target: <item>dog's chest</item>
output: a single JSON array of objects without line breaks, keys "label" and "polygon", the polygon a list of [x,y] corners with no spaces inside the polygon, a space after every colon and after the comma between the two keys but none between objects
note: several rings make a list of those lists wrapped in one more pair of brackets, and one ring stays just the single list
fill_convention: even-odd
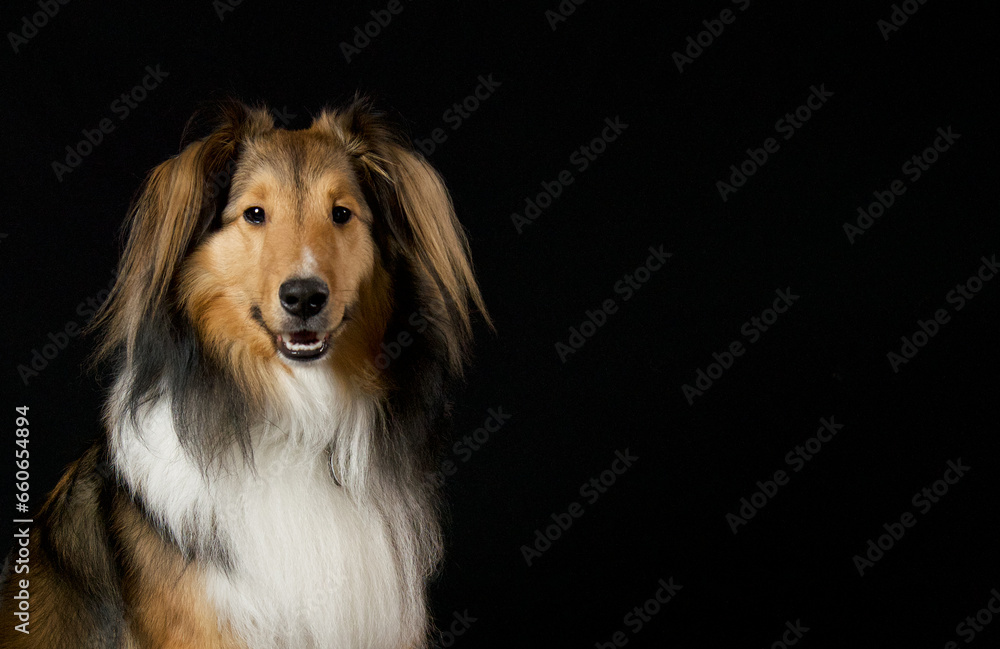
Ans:
[{"label": "dog's chest", "polygon": [[116,460],[127,480],[139,491],[150,510],[165,523],[175,539],[197,555],[217,557],[198,561],[208,599],[216,608],[221,624],[229,626],[252,649],[316,649],[332,647],[396,647],[418,645],[426,622],[421,584],[407,582],[404,560],[396,551],[399,539],[393,537],[391,524],[375,496],[354,497],[348,489],[335,483],[323,445],[283,440],[255,448],[253,467],[240,463],[207,476],[180,447],[167,410],[162,404],[144,420],[142,436],[126,429],[117,439]]},{"label": "dog's chest", "polygon": [[405,610],[404,587],[388,529],[377,510],[356,503],[343,488],[336,485],[322,456],[306,464],[263,458],[254,476],[227,476],[214,485],[212,491],[214,526],[231,565],[212,568],[207,571],[207,591],[222,617],[237,628],[254,649],[266,647],[399,646],[408,640],[407,622],[414,612]]}]

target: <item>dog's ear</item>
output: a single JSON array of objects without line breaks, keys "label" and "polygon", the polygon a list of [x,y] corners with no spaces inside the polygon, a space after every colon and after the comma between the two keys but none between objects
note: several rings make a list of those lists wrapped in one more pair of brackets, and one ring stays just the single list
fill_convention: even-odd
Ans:
[{"label": "dog's ear", "polygon": [[431,309],[434,320],[446,327],[449,361],[456,370],[461,364],[471,333],[472,309],[478,310],[487,323],[492,325],[474,275],[467,238],[456,216],[450,196],[441,177],[422,155],[413,150],[381,114],[373,111],[368,100],[357,99],[345,109],[337,111],[325,110],[315,119],[315,125],[332,132],[352,157],[388,223],[394,244],[406,258],[425,297],[424,304]]},{"label": "dog's ear", "polygon": [[102,342],[97,355],[99,360],[124,345],[127,354],[132,353],[139,326],[143,321],[166,313],[172,282],[181,262],[205,234],[215,219],[242,142],[273,127],[273,119],[265,109],[248,107],[232,99],[218,104],[213,110],[197,114],[189,123],[188,133],[194,122],[215,124],[204,137],[186,144],[180,153],[156,167],[148,176],[127,223],[129,235],[119,266],[117,280],[109,298],[91,326],[105,328]]}]

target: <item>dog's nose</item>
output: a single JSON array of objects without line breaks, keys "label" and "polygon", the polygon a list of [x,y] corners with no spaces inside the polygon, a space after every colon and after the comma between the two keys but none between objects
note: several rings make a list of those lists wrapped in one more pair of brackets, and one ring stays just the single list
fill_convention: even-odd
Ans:
[{"label": "dog's nose", "polygon": [[329,290],[325,282],[317,278],[296,279],[288,280],[279,287],[279,299],[283,308],[290,314],[306,319],[320,312],[324,307],[327,301]]}]

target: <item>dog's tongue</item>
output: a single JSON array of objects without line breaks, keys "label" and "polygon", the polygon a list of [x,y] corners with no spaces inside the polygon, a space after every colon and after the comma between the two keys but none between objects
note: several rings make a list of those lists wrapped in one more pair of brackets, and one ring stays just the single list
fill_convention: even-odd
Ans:
[{"label": "dog's tongue", "polygon": [[297,344],[304,344],[306,345],[317,342],[318,338],[317,333],[310,331],[297,331],[299,332],[294,332],[288,335],[288,341]]}]

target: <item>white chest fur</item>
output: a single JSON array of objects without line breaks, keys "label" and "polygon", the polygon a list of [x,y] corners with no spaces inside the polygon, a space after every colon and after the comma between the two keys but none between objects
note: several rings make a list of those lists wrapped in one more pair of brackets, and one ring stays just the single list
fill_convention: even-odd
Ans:
[{"label": "white chest fur", "polygon": [[[124,422],[112,437],[115,462],[129,483],[141,494],[150,509],[181,543],[194,550],[216,538],[227,553],[231,566],[204,566],[207,592],[223,619],[231,624],[252,649],[304,649],[336,647],[396,647],[420,645],[425,623],[422,576],[406,553],[418,544],[407,536],[415,526],[400,519],[399,503],[382,503],[365,484],[375,478],[369,474],[370,437],[373,420],[369,406],[337,400],[334,380],[321,372],[296,370],[295,376],[279,378],[288,398],[254,437],[254,467],[238,462],[224,471],[203,472],[178,443],[167,402],[156,403],[142,418],[139,433]],[[334,483],[327,448],[333,440],[350,461],[339,463],[338,476],[344,486]]]}]

